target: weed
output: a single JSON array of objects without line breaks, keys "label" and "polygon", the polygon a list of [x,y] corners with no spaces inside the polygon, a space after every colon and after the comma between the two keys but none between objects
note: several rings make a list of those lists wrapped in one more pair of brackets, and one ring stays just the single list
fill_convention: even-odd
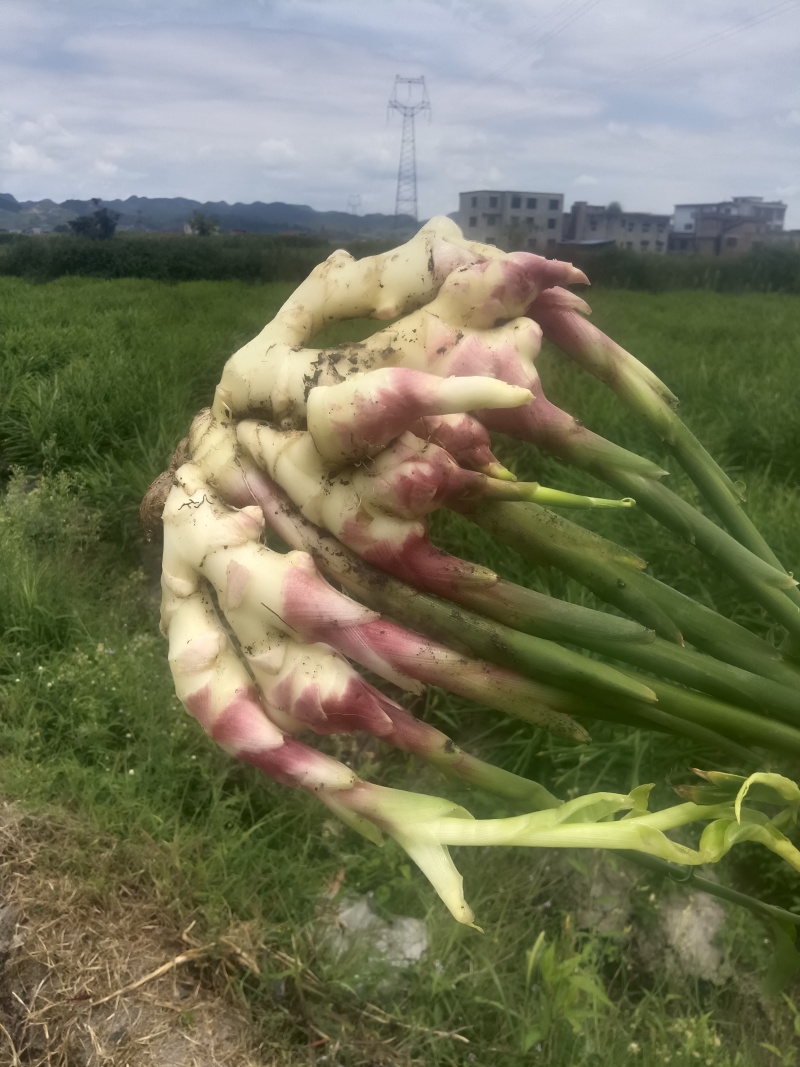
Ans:
[{"label": "weed", "polygon": [[[178,930],[193,922],[196,935],[211,942],[236,923],[252,924],[259,970],[236,980],[275,1063],[306,1062],[310,1047],[342,1064],[514,1065],[697,1064],[738,1067],[791,1061],[797,998],[764,1006],[745,976],[763,966],[763,929],[747,916],[730,922],[724,952],[731,978],[709,988],[643,969],[631,949],[632,932],[564,927],[591,889],[588,868],[525,851],[499,850],[491,859],[468,850],[457,858],[486,932],[483,936],[448,921],[399,848],[380,850],[323,816],[311,797],[287,792],[216,751],[175,700],[157,622],[158,591],[141,555],[135,513],[144,488],[165,464],[195,410],[208,401],[225,357],[258,330],[286,297],[288,286],[63,278],[46,286],[0,277],[0,451],[5,491],[0,503],[0,763],[4,793],[35,811],[80,813],[81,846],[64,846],[63,868],[102,895],[146,885]],[[800,559],[795,390],[800,314],[796,299],[775,294],[728,298],[715,293],[632,293],[592,292],[598,322],[655,368],[684,398],[686,420],[749,488],[749,509],[783,559]],[[599,723],[590,748],[571,747],[432,690],[421,713],[455,733],[479,755],[539,780],[563,796],[653,780],[668,800],[668,780],[705,756],[696,746]],[[327,895],[343,879],[341,895],[372,894],[376,909],[426,920],[429,952],[382,991],[356,989],[349,962],[326,955],[320,929],[332,906]],[[768,625],[759,612],[743,609],[734,591],[669,536],[658,535],[645,515],[605,512],[586,521],[649,558],[651,569],[688,593],[757,629]],[[649,437],[598,385],[546,352],[540,364],[545,391],[597,430],[637,451],[655,454]],[[440,546],[488,564],[507,577],[582,603],[593,603],[582,587],[521,560],[454,516],[437,516],[436,537]],[[355,765],[378,764],[382,781],[438,791],[439,777],[400,754],[330,739],[331,752]],[[778,903],[795,907],[796,884],[760,853],[758,863],[727,868],[727,878]],[[501,457],[522,475],[580,490],[589,482],[549,459],[500,441]],[[659,918],[647,901],[663,887],[634,878],[632,925],[644,936]],[[492,814],[492,802],[459,787],[451,795],[479,813]],[[346,337],[358,340],[375,324],[347,324]],[[343,339],[343,326],[327,342]]]}]

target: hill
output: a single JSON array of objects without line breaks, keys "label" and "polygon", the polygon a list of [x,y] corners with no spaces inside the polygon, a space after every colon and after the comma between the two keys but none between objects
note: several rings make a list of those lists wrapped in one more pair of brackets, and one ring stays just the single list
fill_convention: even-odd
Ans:
[{"label": "hill", "polygon": [[[331,238],[378,238],[397,234],[399,221],[401,230],[414,230],[417,226],[409,216],[395,221],[395,216],[376,213],[362,216],[337,211],[319,212],[307,205],[256,202],[251,204],[219,202],[201,202],[185,198],[153,198],[132,196],[126,199],[102,201],[102,205],[120,214],[119,230],[157,232],[180,232],[195,210],[217,218],[222,231],[241,231],[249,233],[286,233],[323,234]],[[0,193],[0,231],[23,232],[50,232],[64,226],[77,216],[91,213],[95,208],[91,200],[69,199],[59,204],[49,199],[38,201],[17,201],[12,194]]]}]

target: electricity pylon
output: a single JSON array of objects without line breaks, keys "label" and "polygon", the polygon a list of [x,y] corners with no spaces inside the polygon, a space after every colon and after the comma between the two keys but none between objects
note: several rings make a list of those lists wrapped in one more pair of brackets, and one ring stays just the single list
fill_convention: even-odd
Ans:
[{"label": "electricity pylon", "polygon": [[400,157],[398,171],[395,213],[396,220],[400,215],[409,215],[417,222],[417,189],[414,118],[419,112],[431,110],[424,76],[413,78],[405,78],[398,75],[395,79],[394,88],[388,107],[399,112],[403,118]]}]

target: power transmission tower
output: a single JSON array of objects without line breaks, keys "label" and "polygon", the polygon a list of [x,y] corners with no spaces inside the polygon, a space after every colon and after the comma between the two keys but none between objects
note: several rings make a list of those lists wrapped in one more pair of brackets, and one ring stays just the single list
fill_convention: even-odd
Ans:
[{"label": "power transmission tower", "polygon": [[353,194],[348,198],[347,205],[347,209],[348,213],[357,215],[360,213],[362,205],[362,199],[360,194]]},{"label": "power transmission tower", "polygon": [[405,78],[398,75],[395,79],[394,88],[388,107],[399,112],[403,117],[400,157],[398,171],[395,213],[395,220],[401,215],[410,215],[416,222],[417,218],[417,189],[414,118],[419,112],[431,110],[424,76],[413,78]]}]

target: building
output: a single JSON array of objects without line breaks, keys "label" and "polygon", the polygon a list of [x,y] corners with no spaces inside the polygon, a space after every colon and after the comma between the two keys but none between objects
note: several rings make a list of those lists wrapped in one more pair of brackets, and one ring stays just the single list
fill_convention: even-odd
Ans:
[{"label": "building", "polygon": [[669,244],[669,251],[681,254],[720,255],[741,255],[777,238],[783,233],[786,205],[779,201],[764,201],[762,197],[746,196],[718,203],[676,205],[673,218],[673,228]]},{"label": "building", "polygon": [[584,201],[573,203],[570,213],[564,216],[562,244],[566,246],[615,247],[641,252],[667,253],[671,215],[624,211],[618,204],[602,205],[591,205]]},{"label": "building", "polygon": [[506,250],[522,250],[542,254],[554,252],[562,237],[563,211],[564,197],[561,193],[484,190],[459,193],[459,225],[468,239],[495,245]]},{"label": "building", "polygon": [[459,193],[458,221],[467,239],[499,246],[507,251],[524,250],[542,255],[566,257],[577,248],[602,250],[615,247],[640,253],[665,254],[742,255],[766,245],[798,247],[797,231],[784,232],[786,204],[756,196],[740,196],[726,202],[676,205],[673,215],[626,211],[618,204],[592,205],[585,201],[575,201],[567,214],[563,210],[564,196],[558,193],[488,190]]}]

